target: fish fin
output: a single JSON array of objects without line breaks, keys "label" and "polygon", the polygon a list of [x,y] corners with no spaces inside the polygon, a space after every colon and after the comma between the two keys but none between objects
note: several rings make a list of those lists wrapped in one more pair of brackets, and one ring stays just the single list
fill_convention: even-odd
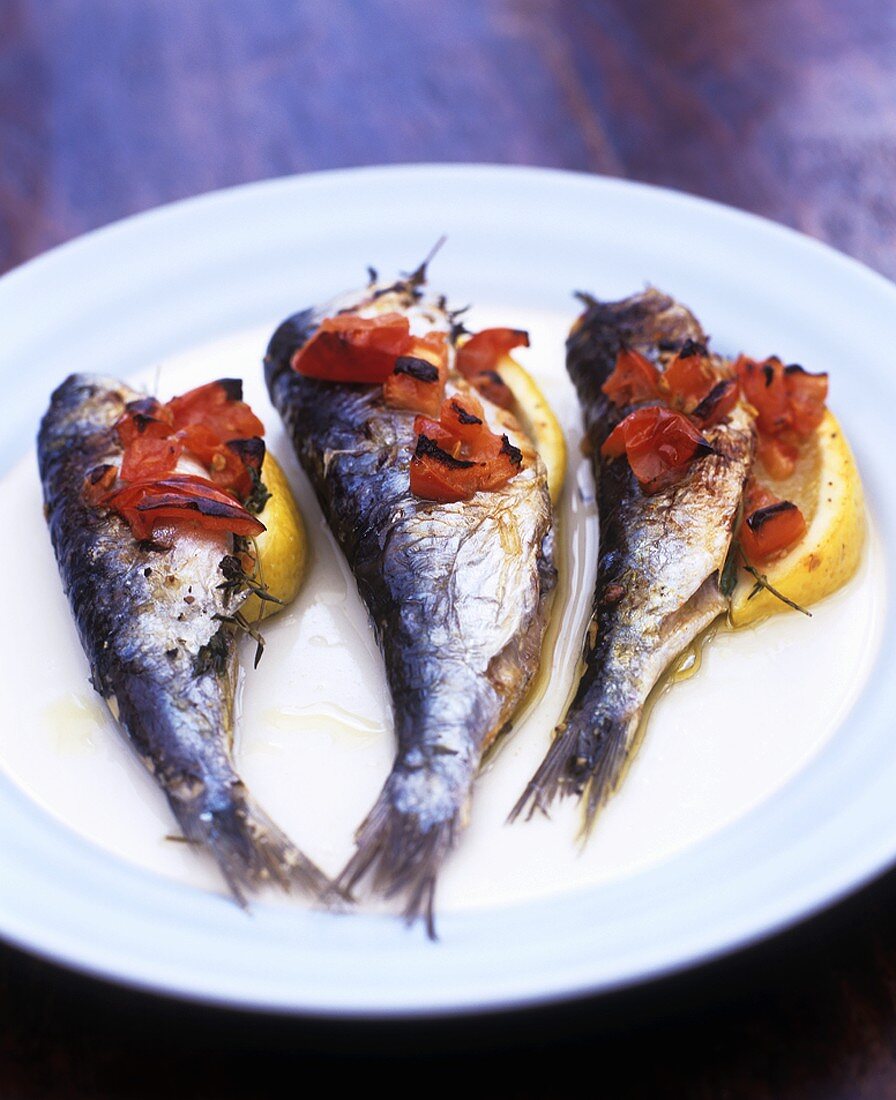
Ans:
[{"label": "fish fin", "polygon": [[241,907],[247,908],[247,894],[266,884],[273,884],[288,892],[294,888],[320,898],[330,889],[330,881],[316,865],[295,846],[239,784],[230,790],[230,796],[224,805],[213,805],[201,798],[190,801],[171,799],[172,807],[187,841],[201,846],[213,855],[234,898]]},{"label": "fish fin", "polygon": [[356,851],[335,881],[336,889],[348,896],[359,881],[370,873],[373,889],[387,898],[405,894],[404,918],[409,925],[420,919],[424,921],[429,938],[435,940],[434,900],[437,875],[444,858],[451,849],[459,826],[459,813],[424,827],[418,815],[397,810],[391,797],[391,788],[388,782],[376,803],[356,834]]},{"label": "fish fin", "polygon": [[509,814],[508,821],[513,822],[523,813],[529,821],[537,810],[546,815],[557,797],[577,796],[581,798],[584,817],[581,832],[583,839],[590,832],[597,814],[619,785],[628,759],[632,724],[629,720],[607,719],[585,735],[575,727],[560,727],[544,759]]}]

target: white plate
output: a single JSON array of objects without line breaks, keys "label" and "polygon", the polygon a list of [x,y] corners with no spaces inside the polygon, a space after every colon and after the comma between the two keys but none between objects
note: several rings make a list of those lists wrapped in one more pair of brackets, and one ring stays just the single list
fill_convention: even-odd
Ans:
[{"label": "white plate", "polygon": [[[723,349],[771,350],[832,374],[835,408],[856,448],[877,533],[861,584],[818,610],[806,647],[823,645],[829,667],[841,644],[850,676],[825,705],[825,736],[798,717],[818,710],[819,669],[794,656],[795,688],[775,687],[803,753],[788,755],[775,721],[742,686],[730,694],[731,728],[756,729],[757,803],[716,820],[654,859],[633,858],[616,873],[567,880],[557,889],[522,889],[513,903],[444,907],[436,946],[389,915],[365,913],[340,918],[291,905],[259,903],[249,919],[220,895],[119,858],[67,826],[48,791],[28,796],[7,757],[0,781],[0,935],[53,959],[127,983],[207,1001],[281,1011],[369,1015],[450,1012],[516,1006],[618,987],[710,958],[795,921],[866,881],[896,858],[896,821],[889,812],[896,783],[896,753],[890,733],[896,652],[887,601],[896,509],[890,485],[890,415],[896,392],[887,352],[896,344],[896,288],[857,264],[793,232],[713,204],[639,185],[541,170],[474,167],[409,167],[330,173],[253,185],[163,208],[73,242],[0,279],[0,315],[4,316],[3,377],[14,411],[0,430],[3,471],[27,451],[51,387],[73,368],[143,376],[162,360],[208,360],[208,345],[239,347],[293,310],[355,284],[368,261],[385,273],[409,267],[443,231],[450,238],[432,277],[456,301],[472,300],[489,319],[544,317],[543,333],[559,332],[576,311],[569,292],[581,286],[603,296],[623,295],[651,280],[693,307]],[[52,697],[57,688],[51,641],[31,646],[0,677],[4,695]],[[682,776],[673,745],[653,787],[667,800]],[[719,684],[704,671],[689,686],[696,713]],[[728,725],[710,706],[705,745],[719,745]],[[712,763],[719,782],[740,763],[722,748]],[[49,588],[59,584],[51,569],[41,575]],[[25,556],[46,559],[45,544]],[[367,805],[350,807],[358,821]]]}]

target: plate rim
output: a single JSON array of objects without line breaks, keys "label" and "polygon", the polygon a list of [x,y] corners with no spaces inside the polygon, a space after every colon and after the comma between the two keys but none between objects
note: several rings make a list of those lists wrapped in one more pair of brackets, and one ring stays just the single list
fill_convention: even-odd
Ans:
[{"label": "plate rim", "polygon": [[[580,984],[518,992],[469,999],[460,994],[453,1003],[437,996],[421,997],[418,1003],[350,1007],[336,1002],[299,1005],[269,1000],[268,996],[196,989],[192,983],[137,976],[122,969],[111,953],[103,964],[100,951],[91,963],[70,948],[36,943],[24,928],[12,932],[0,898],[0,937],[23,950],[87,974],[149,992],[235,1009],[328,1018],[438,1017],[522,1009],[595,995],[664,977],[745,948],[808,919],[858,890],[896,863],[896,825],[891,836],[846,872],[828,874],[827,885],[808,890],[751,931],[731,926],[727,933],[662,964],[654,963],[596,985],[585,976]],[[830,246],[789,227],[715,201],[649,184],[558,169],[482,164],[398,164],[287,175],[208,192],[146,210],[74,238],[8,271],[0,279],[0,299],[51,269],[62,260],[71,260],[117,237],[206,206],[284,189],[351,185],[400,178],[421,180],[427,177],[513,178],[591,188],[610,194],[643,194],[654,200],[732,220],[757,232],[789,243],[835,266],[896,302],[896,286],[880,274]],[[114,863],[118,874],[152,875],[76,836],[67,838]],[[0,805],[10,801],[11,791],[28,801],[30,815],[36,807],[5,773],[0,778]],[[845,721],[852,724],[863,707],[861,698]],[[175,894],[205,892],[174,883]],[[442,921],[464,923],[465,916],[446,914]],[[554,899],[524,904],[527,909],[555,903]],[[46,823],[53,830],[66,828],[48,815]],[[791,786],[789,782],[768,801],[778,801]],[[688,848],[665,863],[672,866],[689,852]],[[880,666],[884,636],[874,666]],[[589,886],[575,893],[603,889]],[[727,826],[708,840],[729,831]]]}]

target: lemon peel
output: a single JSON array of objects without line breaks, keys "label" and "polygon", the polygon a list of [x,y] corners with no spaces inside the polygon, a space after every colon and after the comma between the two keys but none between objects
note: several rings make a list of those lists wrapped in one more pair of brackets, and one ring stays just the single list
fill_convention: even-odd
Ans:
[{"label": "lemon peel", "polygon": [[546,397],[531,374],[510,356],[503,356],[498,365],[498,372],[513,394],[516,402],[515,414],[522,428],[532,441],[546,467],[551,501],[555,506],[559,499],[566,473],[567,457],[565,440],[561,426]]},{"label": "lemon peel", "polygon": [[[846,437],[834,415],[828,410],[815,435],[811,475],[791,486],[769,480],[769,485],[777,494],[798,504],[807,520],[807,532],[797,545],[783,557],[757,569],[773,588],[802,608],[810,606],[839,589],[854,575],[861,558],[866,529],[864,499],[860,475]],[[769,591],[756,588],[756,578],[740,568],[738,582],[730,599],[729,620],[733,627],[746,626],[779,612],[788,610],[788,606]]]},{"label": "lemon peel", "polygon": [[254,594],[250,595],[243,607],[243,615],[251,622],[258,622],[279,612],[294,599],[300,588],[305,575],[308,556],[307,540],[301,515],[284,472],[275,458],[269,452],[265,457],[261,473],[263,483],[271,494],[259,516],[266,529],[255,538],[256,566],[256,578],[279,603],[261,600]]}]

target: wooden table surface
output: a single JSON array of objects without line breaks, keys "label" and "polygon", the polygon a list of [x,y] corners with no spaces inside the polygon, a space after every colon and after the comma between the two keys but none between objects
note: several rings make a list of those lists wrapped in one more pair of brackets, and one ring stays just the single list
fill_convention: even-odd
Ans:
[{"label": "wooden table surface", "polygon": [[[896,277],[896,9],[886,0],[455,0],[440,4],[412,0],[0,0],[0,272],[84,231],[169,200],[264,177],[350,165],[420,161],[479,161],[555,166],[651,181],[747,208],[812,234]],[[510,1096],[570,1093],[581,1074],[597,1095],[627,1096],[875,1098],[896,1095],[896,874],[890,874],[845,903],[784,935],[712,967],[593,1003],[479,1022],[363,1028],[248,1017],[182,1005],[105,986],[0,947],[0,1098],[263,1097],[281,1071],[301,1091],[315,1069],[332,1074],[332,1088],[373,1080],[404,1092],[428,1090],[434,1081],[469,1089],[491,1067]]]}]

